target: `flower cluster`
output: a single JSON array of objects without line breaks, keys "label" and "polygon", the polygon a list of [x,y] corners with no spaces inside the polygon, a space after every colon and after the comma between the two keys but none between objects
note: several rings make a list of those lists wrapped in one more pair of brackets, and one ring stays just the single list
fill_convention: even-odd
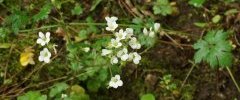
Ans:
[{"label": "flower cluster", "polygon": [[137,41],[137,38],[133,36],[133,30],[132,28],[120,29],[119,31],[115,31],[118,26],[118,25],[116,22],[118,18],[116,17],[106,17],[107,25],[108,25],[106,28],[107,31],[113,32],[113,33],[115,37],[116,38],[112,38],[110,43],[109,44],[107,48],[103,49],[102,50],[102,56],[108,56],[110,59],[111,64],[117,64],[121,61],[133,61],[133,63],[138,64],[139,64],[140,60],[141,60],[141,56],[136,52],[129,52],[129,48],[127,47],[131,47],[131,49],[136,50],[134,49],[139,49],[141,48],[141,44]]},{"label": "flower cluster", "polygon": [[[121,62],[131,61],[135,64],[139,64],[141,57],[139,53],[135,52],[136,51],[136,50],[141,48],[141,44],[138,41],[136,37],[134,37],[134,32],[132,28],[120,29],[117,31],[115,31],[118,26],[119,25],[115,22],[119,19],[116,17],[105,17],[107,24],[106,30],[111,32],[114,34],[114,38],[112,38],[110,42],[106,48],[102,50],[101,56],[106,56],[110,58],[110,63],[113,64],[117,64]],[[117,88],[118,87],[123,85],[123,83],[120,79],[120,77],[119,75],[115,75],[115,77],[112,77],[109,83],[109,87]],[[134,51],[134,52],[130,52],[130,50]]]},{"label": "flower cluster", "polygon": [[[45,47],[41,52],[40,50],[40,55],[38,59],[39,59],[39,61],[47,63],[51,62],[50,61],[51,54],[49,50],[47,50],[49,49]],[[37,44],[41,44],[39,45],[43,46],[47,45],[50,40],[50,32],[47,32],[45,36],[42,32],[39,32],[39,38],[37,40]]]}]

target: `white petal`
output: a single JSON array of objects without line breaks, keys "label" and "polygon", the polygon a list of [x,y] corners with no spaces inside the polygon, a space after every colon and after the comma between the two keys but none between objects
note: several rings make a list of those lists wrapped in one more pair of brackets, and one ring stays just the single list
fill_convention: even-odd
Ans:
[{"label": "white petal", "polygon": [[148,34],[150,35],[148,36],[153,38],[155,35],[156,34],[152,31]]},{"label": "white petal", "polygon": [[120,41],[117,46],[117,48],[123,45],[122,44]]},{"label": "white petal", "polygon": [[114,83],[112,87],[116,89],[118,86],[116,83],[115,84]]},{"label": "white petal", "polygon": [[133,61],[135,64],[139,64],[139,60],[137,59],[133,59]]},{"label": "white petal", "polygon": [[121,57],[124,53],[123,50],[121,50],[117,52],[117,57]]},{"label": "white petal", "polygon": [[46,36],[41,32],[39,32],[39,36],[40,38],[44,38]]},{"label": "white petal", "polygon": [[44,48],[43,50],[44,52],[48,52],[50,51],[46,48]]},{"label": "white petal", "polygon": [[90,49],[89,47],[85,47],[84,49],[83,47],[83,51],[87,53],[88,51],[89,53]]},{"label": "white petal", "polygon": [[40,44],[42,45],[40,46],[44,46],[46,44],[43,40]]},{"label": "white petal", "polygon": [[38,59],[40,60],[38,61],[43,61],[44,59],[44,57],[40,55]]},{"label": "white petal", "polygon": [[155,32],[157,32],[158,31],[160,27],[160,23],[156,23],[155,22],[154,27]]},{"label": "white petal", "polygon": [[126,61],[128,59],[129,55],[127,54],[123,54],[125,55],[121,56],[121,60],[124,61]]},{"label": "white petal", "polygon": [[111,21],[117,21],[118,19],[118,18],[114,16],[110,18],[113,20]]},{"label": "white petal", "polygon": [[111,80],[109,83],[109,86],[112,87],[116,84]]},{"label": "white petal", "polygon": [[146,28],[144,28],[143,31],[144,35],[146,35],[147,37],[148,33],[148,32]]},{"label": "white petal", "polygon": [[117,64],[118,62],[118,61],[117,57],[113,56],[111,59],[111,64]]},{"label": "white petal", "polygon": [[131,34],[133,34],[133,29],[131,28],[126,28],[126,33]]},{"label": "white petal", "polygon": [[134,57],[133,53],[129,53],[128,61],[134,60],[133,59]]},{"label": "white petal", "polygon": [[46,38],[50,38],[50,32],[47,32],[46,34]]},{"label": "white petal", "polygon": [[110,19],[107,15],[107,17],[105,17],[105,19],[107,22],[111,20]]},{"label": "white petal", "polygon": [[119,82],[118,80],[116,84],[119,86],[122,86],[123,84],[122,80],[119,80]]},{"label": "white petal", "polygon": [[138,42],[136,49],[140,49],[141,48],[141,44],[139,43]]},{"label": "white petal", "polygon": [[128,52],[127,48],[123,48],[123,53],[127,53]]},{"label": "white petal", "polygon": [[120,75],[115,75],[114,79],[115,78],[118,80],[120,80]]},{"label": "white petal", "polygon": [[48,51],[48,56],[46,57],[50,58],[51,56],[51,52]]},{"label": "white petal", "polygon": [[49,63],[50,62],[50,58],[45,57],[44,60],[45,63]]},{"label": "white petal", "polygon": [[40,38],[37,39],[37,44],[42,44],[40,43],[45,42]]},{"label": "white petal", "polygon": [[101,55],[104,56],[105,56],[111,53],[113,51],[106,49],[102,49],[102,51]]},{"label": "white petal", "polygon": [[108,31],[113,31],[108,27],[106,27],[107,32]]}]

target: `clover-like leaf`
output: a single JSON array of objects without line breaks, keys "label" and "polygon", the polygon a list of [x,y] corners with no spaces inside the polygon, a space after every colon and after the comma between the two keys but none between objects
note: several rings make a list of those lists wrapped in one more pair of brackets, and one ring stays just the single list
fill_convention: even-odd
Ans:
[{"label": "clover-like leaf", "polygon": [[217,66],[224,67],[232,66],[231,65],[233,60],[233,56],[231,52],[232,48],[229,41],[227,40],[228,36],[228,33],[223,31],[224,30],[212,30],[208,32],[206,36],[204,36],[204,38],[200,40],[198,40],[198,42],[193,45],[194,49],[199,51],[195,52],[194,59],[196,63],[200,63],[201,61],[205,61],[210,64],[211,67],[214,68]]},{"label": "clover-like leaf", "polygon": [[48,14],[51,12],[52,6],[50,3],[45,4],[40,10],[38,14],[37,12],[37,14],[33,16],[33,20],[36,22],[40,20],[42,20],[48,18]]},{"label": "clover-like leaf", "polygon": [[47,100],[47,96],[45,95],[40,95],[42,94],[38,91],[30,91],[28,92],[23,95],[18,97],[17,100]]},{"label": "clover-like leaf", "polygon": [[50,91],[49,96],[52,97],[56,96],[56,95],[61,93],[61,92],[65,90],[69,87],[68,84],[64,83],[58,83],[54,85],[54,86]]},{"label": "clover-like leaf", "polygon": [[171,14],[173,11],[173,9],[169,2],[169,0],[157,0],[154,4],[153,8],[154,14],[160,14],[164,16]]},{"label": "clover-like leaf", "polygon": [[189,4],[194,6],[197,7],[202,7],[203,3],[204,5],[205,0],[190,0],[189,3]]}]

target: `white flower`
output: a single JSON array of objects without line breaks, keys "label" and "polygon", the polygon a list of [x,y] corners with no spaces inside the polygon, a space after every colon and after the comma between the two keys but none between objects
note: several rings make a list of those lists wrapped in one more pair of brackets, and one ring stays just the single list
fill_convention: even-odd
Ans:
[{"label": "white flower", "polygon": [[149,37],[154,38],[155,34],[155,32],[151,31],[150,30]]},{"label": "white flower", "polygon": [[116,56],[112,56],[114,57],[111,57],[111,64],[117,64],[118,62],[118,58]]},{"label": "white flower", "polygon": [[133,29],[131,28],[126,28],[126,31],[125,31],[127,34],[126,38],[131,38],[133,35]]},{"label": "white flower", "polygon": [[108,54],[112,53],[112,50],[104,49],[102,49],[102,51],[101,55],[104,56],[108,55]]},{"label": "white flower", "polygon": [[153,30],[152,32],[152,27],[150,27],[149,32],[145,27],[143,30],[144,35],[148,36],[153,38],[155,36],[155,32]]},{"label": "white flower", "polygon": [[43,46],[47,44],[48,44],[48,43],[50,40],[50,32],[47,32],[45,36],[42,32],[39,32],[39,38],[37,40],[37,44],[39,44]]},{"label": "white flower", "polygon": [[116,39],[111,39],[111,43],[110,46],[113,47],[118,48],[123,45],[122,44],[120,41],[121,40]]},{"label": "white flower", "polygon": [[44,48],[41,52],[40,50],[40,55],[38,59],[40,59],[38,60],[42,62],[43,60],[45,63],[49,63],[50,61],[51,54],[47,48]]},{"label": "white flower", "polygon": [[123,48],[123,49],[117,52],[117,57],[120,57],[128,52],[127,48]]},{"label": "white flower", "polygon": [[114,17],[105,17],[106,21],[107,21],[107,25],[108,25],[106,28],[107,31],[114,31],[118,26],[119,25],[115,22],[119,19],[118,18],[113,16]]},{"label": "white flower", "polygon": [[161,25],[159,24],[161,23],[154,23],[154,30],[156,33],[159,29]]},{"label": "white flower", "polygon": [[126,38],[127,34],[127,33],[122,30],[124,29],[120,29],[118,33],[117,31],[115,34],[117,40],[121,40]]},{"label": "white flower", "polygon": [[134,37],[133,36],[129,42],[129,46],[130,45],[132,49],[140,49],[141,48],[141,44],[139,43],[138,42],[136,38]]},{"label": "white flower", "polygon": [[118,87],[123,85],[123,83],[121,79],[120,80],[120,75],[115,75],[115,77],[112,77],[109,83],[109,87],[117,88]]},{"label": "white flower", "polygon": [[86,47],[84,48],[83,49],[84,52],[89,52],[90,50],[90,48],[88,47]]},{"label": "white flower", "polygon": [[141,60],[141,56],[136,52],[133,53],[134,58],[133,56],[133,61],[135,64],[139,64],[140,60]]},{"label": "white flower", "polygon": [[132,61],[134,57],[134,54],[133,53],[129,53],[128,61]]},{"label": "white flower", "polygon": [[129,53],[128,61],[132,61],[132,59],[134,64],[139,64],[140,60],[141,60],[141,56],[136,52],[132,52],[134,53]]},{"label": "white flower", "polygon": [[127,52],[128,52],[127,48],[123,48],[122,50],[118,51],[117,56],[117,57],[121,58],[122,61],[126,61],[128,59],[128,55]]},{"label": "white flower", "polygon": [[148,35],[148,31],[145,27],[143,30],[144,35],[148,36],[146,35]]},{"label": "white flower", "polygon": [[62,99],[67,97],[67,94],[61,94],[61,97]]},{"label": "white flower", "polygon": [[126,61],[128,59],[129,55],[127,54],[125,54],[121,56],[121,60],[124,61]]}]

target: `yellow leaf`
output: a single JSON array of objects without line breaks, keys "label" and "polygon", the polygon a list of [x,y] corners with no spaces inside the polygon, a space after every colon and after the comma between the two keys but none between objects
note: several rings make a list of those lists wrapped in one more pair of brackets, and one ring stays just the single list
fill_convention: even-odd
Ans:
[{"label": "yellow leaf", "polygon": [[30,64],[34,65],[35,63],[33,59],[34,55],[33,51],[35,51],[33,49],[29,47],[28,49],[27,47],[23,53],[21,53],[20,58],[20,62],[22,66],[28,66],[26,65]]},{"label": "yellow leaf", "polygon": [[84,94],[85,92],[84,88],[78,85],[75,85],[71,86],[71,92],[78,94]]}]

